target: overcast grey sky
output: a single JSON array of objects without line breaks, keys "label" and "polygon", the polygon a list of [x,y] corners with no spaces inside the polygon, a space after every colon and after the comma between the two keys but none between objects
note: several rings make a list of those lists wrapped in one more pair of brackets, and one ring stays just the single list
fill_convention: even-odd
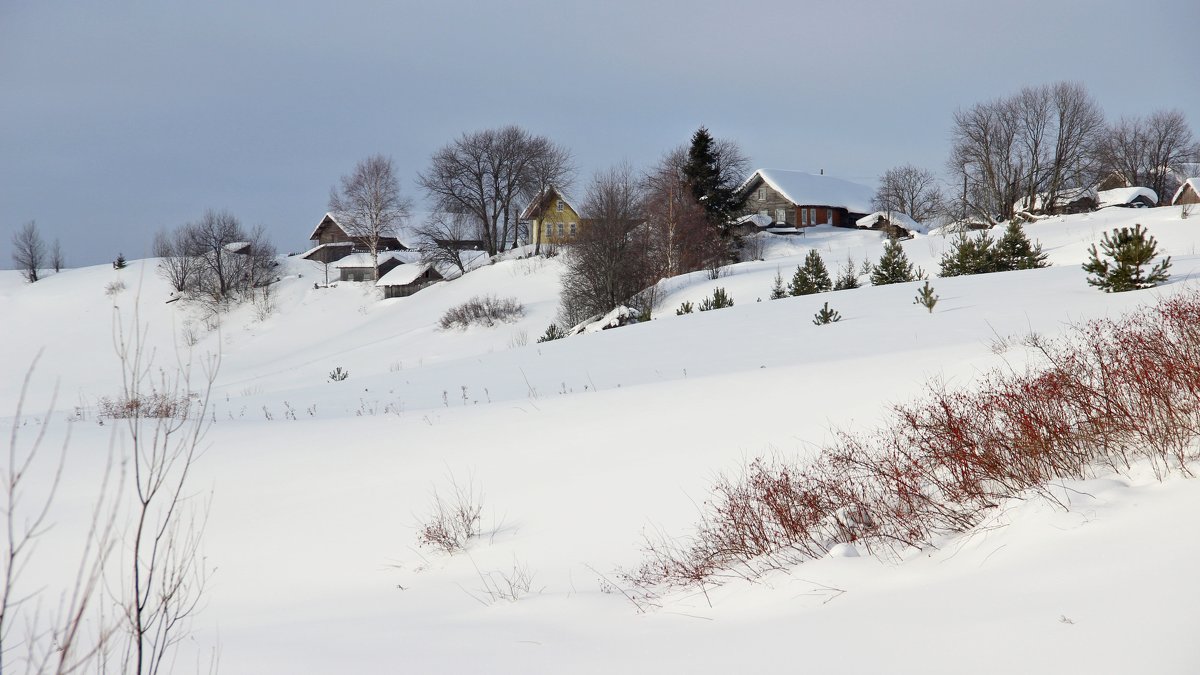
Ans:
[{"label": "overcast grey sky", "polygon": [[34,218],[46,239],[59,238],[71,266],[147,256],[154,230],[194,220],[208,208],[229,209],[248,226],[265,225],[281,252],[304,250],[336,180],[369,153],[392,156],[408,194],[420,198],[413,181],[434,150],[465,131],[515,123],[570,147],[580,168],[581,183],[595,170],[623,161],[645,168],[703,124],[717,136],[736,140],[757,166],[818,171],[870,184],[887,168],[909,162],[942,171],[954,109],[1015,92],[1022,86],[1071,79],[1085,84],[1111,119],[1178,107],[1200,135],[1200,3],[1195,0],[1001,1],[686,2],[658,0],[459,2],[109,0],[105,2],[0,0],[0,266],[11,267],[11,233]]}]

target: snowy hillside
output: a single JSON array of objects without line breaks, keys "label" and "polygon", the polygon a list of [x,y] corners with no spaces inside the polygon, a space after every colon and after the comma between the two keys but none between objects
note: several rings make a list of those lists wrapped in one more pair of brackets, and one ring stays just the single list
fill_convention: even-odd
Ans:
[{"label": "snowy hillside", "polygon": [[[1060,334],[1069,324],[1128,311],[1194,286],[1200,267],[1200,220],[1164,209],[1114,210],[1045,220],[1025,228],[1049,253],[1049,269],[940,279],[932,276],[950,239],[929,234],[902,243],[909,258],[927,272],[940,299],[932,314],[913,304],[916,282],[769,301],[775,273],[788,278],[810,248],[820,251],[832,273],[848,258],[878,260],[884,242],[878,232],[815,227],[802,237],[766,236],[761,260],[729,266],[716,281],[702,272],[662,281],[663,299],[651,322],[537,344],[557,312],[561,258],[508,259],[399,299],[381,300],[365,283],[315,289],[321,266],[287,257],[269,317],[246,305],[212,322],[171,297],[152,260],[64,271],[28,286],[13,272],[1,272],[0,423],[9,428],[28,366],[41,353],[26,399],[23,439],[44,430],[52,447],[71,432],[64,483],[24,583],[52,602],[67,582],[110,444],[128,450],[120,424],[97,418],[98,403],[120,393],[120,364],[113,351],[113,324],[138,317],[159,368],[219,351],[206,438],[188,485],[211,504],[202,549],[212,575],[180,664],[219,649],[221,673],[560,672],[759,672],[810,668],[838,672],[1198,672],[1200,659],[1191,619],[1200,600],[1200,530],[1185,525],[1200,506],[1200,481],[1173,476],[1159,483],[1147,468],[1059,486],[1069,510],[1039,498],[1005,504],[982,528],[895,563],[847,551],[752,581],[731,579],[702,591],[668,591],[648,613],[626,598],[617,571],[638,566],[643,532],[687,532],[715,476],[757,456],[810,457],[834,431],[878,425],[890,404],[918,397],[933,380],[964,386],[989,367],[1024,367],[1024,353],[1002,348],[1005,336]],[[1171,282],[1156,289],[1108,295],[1088,286],[1080,265],[1103,232],[1142,222],[1172,257]],[[484,534],[455,556],[417,545],[434,489],[444,496],[454,480],[480,492]],[[525,315],[514,323],[447,331],[436,327],[446,309],[487,293],[519,300]],[[676,316],[675,307],[703,299],[719,286],[735,299],[731,309]],[[523,577],[530,587],[516,602],[496,598],[496,588]],[[826,302],[843,316],[839,323],[815,327],[812,316]]]}]

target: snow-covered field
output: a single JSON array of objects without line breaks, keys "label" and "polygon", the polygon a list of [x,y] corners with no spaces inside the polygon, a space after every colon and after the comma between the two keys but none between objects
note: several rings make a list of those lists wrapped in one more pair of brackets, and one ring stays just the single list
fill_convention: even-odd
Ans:
[{"label": "snow-covered field", "polygon": [[[1139,211],[1116,209],[1046,220],[1026,227],[1050,255],[1051,269],[931,280],[940,300],[932,314],[913,304],[915,283],[769,301],[776,271],[787,279],[810,247],[821,251],[832,274],[845,257],[877,259],[884,243],[878,233],[817,227],[802,237],[769,237],[762,260],[734,265],[717,281],[699,273],[664,281],[665,297],[652,322],[540,344],[535,342],[556,315],[561,258],[505,260],[405,298],[382,301],[363,283],[316,290],[320,266],[286,258],[273,314],[260,320],[249,305],[232,311],[212,330],[170,294],[151,260],[65,271],[28,286],[12,271],[0,273],[1,423],[9,428],[28,364],[43,353],[29,389],[22,439],[45,429],[51,444],[71,432],[64,486],[24,582],[52,602],[66,581],[110,443],[126,449],[118,424],[96,419],[97,400],[120,393],[120,365],[112,349],[113,324],[138,315],[157,365],[170,369],[189,351],[222,355],[211,399],[210,428],[189,485],[211,502],[203,549],[212,577],[176,671],[192,671],[193,651],[219,650],[221,673],[754,672],[1200,672],[1194,622],[1200,601],[1200,529],[1190,524],[1200,507],[1200,482],[1173,476],[1160,483],[1145,469],[1063,486],[1070,510],[1036,499],[1009,504],[980,529],[898,562],[835,554],[762,579],[663,595],[660,607],[642,614],[620,591],[616,570],[637,567],[643,531],[687,532],[714,476],[758,455],[808,456],[834,431],[879,424],[889,404],[918,396],[932,379],[965,386],[981,371],[1007,362],[1019,368],[1021,353],[995,348],[1003,336],[1058,333],[1074,321],[1119,314],[1196,283],[1200,219],[1181,220],[1178,207]],[[1144,223],[1173,260],[1171,283],[1156,289],[1108,296],[1088,286],[1081,268],[1087,247],[1111,227]],[[481,491],[485,534],[453,557],[418,546],[416,535],[435,488],[444,493],[453,479]],[[452,305],[486,293],[518,298],[526,314],[516,323],[443,332],[436,321]],[[911,260],[933,274],[948,238],[922,235],[903,244]],[[483,581],[531,574],[530,592],[514,602],[491,599]],[[700,301],[720,285],[737,303],[725,310],[676,317],[681,301]],[[812,317],[825,301],[843,316],[835,325],[813,326]],[[350,374],[343,382],[329,381],[338,366]],[[105,293],[119,279],[125,291]],[[57,386],[57,404],[43,415]]]}]

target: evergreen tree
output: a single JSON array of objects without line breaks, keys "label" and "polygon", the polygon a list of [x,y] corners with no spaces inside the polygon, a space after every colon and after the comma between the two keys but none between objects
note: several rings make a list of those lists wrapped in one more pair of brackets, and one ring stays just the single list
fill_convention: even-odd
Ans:
[{"label": "evergreen tree", "polygon": [[934,293],[930,283],[926,280],[923,287],[919,289],[916,297],[913,303],[926,307],[931,314],[939,298]]},{"label": "evergreen tree", "polygon": [[995,256],[998,270],[1003,271],[1044,268],[1048,266],[1047,255],[1043,252],[1040,244],[1031,243],[1019,222],[1014,219],[1009,222],[1005,232],[995,247]]},{"label": "evergreen tree", "polygon": [[844,290],[857,288],[860,286],[857,274],[855,270],[855,264],[852,258],[848,257],[845,268],[842,268],[834,284],[833,290]]},{"label": "evergreen tree", "polygon": [[816,325],[823,325],[835,322],[840,321],[840,315],[837,311],[831,310],[827,302],[825,302],[823,308],[814,315],[813,323]]},{"label": "evergreen tree", "polygon": [[1133,229],[1122,227],[1104,235],[1100,247],[1103,252],[1102,260],[1095,244],[1089,248],[1089,261],[1082,266],[1089,274],[1088,283],[1107,292],[1121,292],[1153,287],[1169,279],[1170,256],[1166,257],[1148,271],[1143,269],[1158,255],[1156,239],[1148,234],[1138,223]]},{"label": "evergreen tree", "polygon": [[958,234],[952,243],[950,249],[944,253],[940,261],[940,276],[945,277],[979,274],[1001,271],[994,239],[986,233],[976,236],[963,232]]},{"label": "evergreen tree", "polygon": [[710,298],[705,298],[696,308],[702,312],[720,308],[732,307],[734,303],[733,299],[727,295],[725,289],[719,287],[714,289],[713,294]]},{"label": "evergreen tree", "polygon": [[676,311],[676,314],[680,316],[686,314],[693,313],[693,303],[688,301],[684,301],[681,305]]},{"label": "evergreen tree", "polygon": [[877,286],[914,281],[924,277],[924,272],[910,263],[902,247],[896,239],[892,238],[885,246],[884,252],[878,263],[873,266],[871,272],[871,283]]},{"label": "evergreen tree", "polygon": [[537,343],[542,343],[560,339],[566,336],[565,332],[555,323],[551,323],[548,327],[543,335],[537,339]]},{"label": "evergreen tree", "polygon": [[[713,225],[723,228],[733,217],[740,206],[739,201],[736,197],[736,186],[731,183],[731,177],[723,175],[722,154],[718,149],[718,145],[706,128],[702,126],[693,135],[688,152],[688,159],[683,168],[684,177],[690,188],[695,199],[701,204]],[[724,167],[725,173],[729,173],[729,167]]]},{"label": "evergreen tree", "polygon": [[126,260],[122,253],[119,253],[113,264],[114,269],[123,269],[127,266]]},{"label": "evergreen tree", "polygon": [[774,300],[784,298],[788,296],[787,291],[783,283],[781,272],[777,270],[777,274],[775,275],[774,282],[771,292],[770,299]]},{"label": "evergreen tree", "polygon": [[833,287],[826,267],[819,253],[815,250],[810,250],[801,266],[798,266],[790,284],[789,291],[791,296],[798,296],[828,291]]}]

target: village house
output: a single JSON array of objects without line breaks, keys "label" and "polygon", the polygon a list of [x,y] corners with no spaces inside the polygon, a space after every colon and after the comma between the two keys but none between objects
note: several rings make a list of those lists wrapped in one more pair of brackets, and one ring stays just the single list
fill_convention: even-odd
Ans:
[{"label": "village house", "polygon": [[[341,259],[354,253],[360,253],[369,249],[364,238],[351,236],[339,221],[344,218],[333,212],[327,212],[313,231],[309,238],[314,244],[313,248],[301,255],[302,258],[324,263],[330,263]],[[382,251],[404,251],[409,250],[399,239],[393,236],[380,237],[378,249]]]},{"label": "village house", "polygon": [[1094,188],[1065,188],[1052,197],[1047,193],[1039,193],[1035,195],[1031,203],[1029,197],[1023,198],[1014,204],[1014,213],[1026,213],[1038,215],[1057,215],[1081,213],[1096,210],[1098,201],[1097,192]]},{"label": "village house", "polygon": [[912,237],[914,232],[920,230],[920,225],[906,214],[896,211],[877,211],[857,220],[856,226],[863,229],[879,230],[885,233],[888,237],[895,239],[907,239]]},{"label": "village house", "polygon": [[749,214],[761,216],[754,221],[759,224],[766,218],[770,219],[769,227],[786,227],[801,228],[818,225],[831,225],[841,227],[855,227],[857,220],[870,213],[874,191],[869,187],[823,174],[812,174],[800,171],[769,169],[758,169],[738,188],[737,195],[744,199],[745,209]]},{"label": "village house", "polygon": [[551,244],[566,244],[576,240],[583,226],[583,222],[572,202],[560,189],[554,186],[548,186],[519,215],[520,220],[528,223],[532,243],[541,246]]}]

